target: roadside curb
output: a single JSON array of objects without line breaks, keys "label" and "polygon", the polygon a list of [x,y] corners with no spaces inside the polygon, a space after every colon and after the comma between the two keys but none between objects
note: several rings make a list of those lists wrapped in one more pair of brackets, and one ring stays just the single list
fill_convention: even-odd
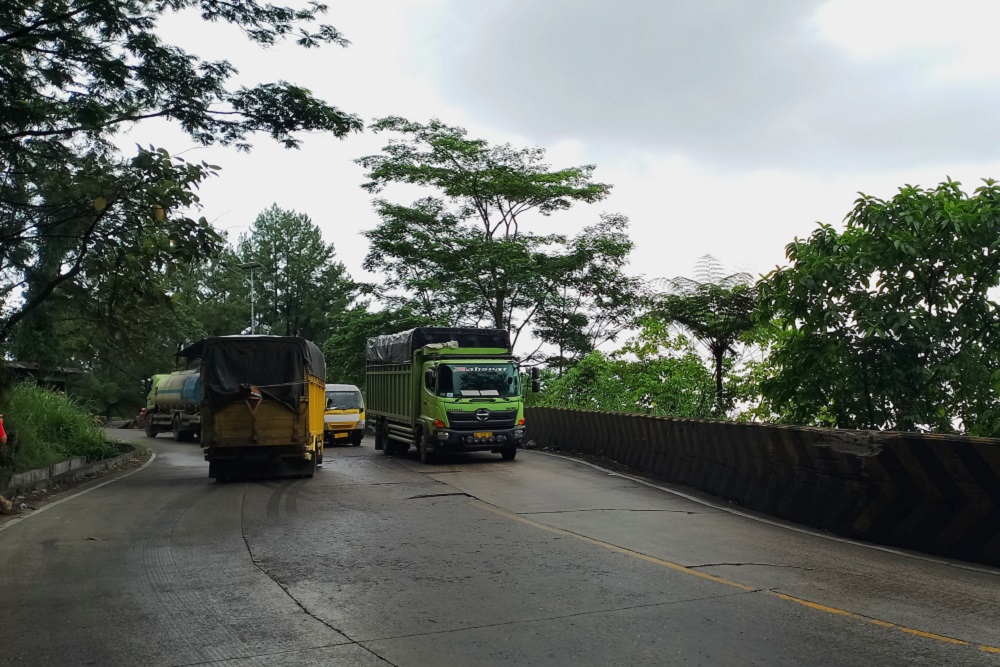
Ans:
[{"label": "roadside curb", "polygon": [[149,449],[145,446],[134,443],[122,443],[131,449],[115,457],[87,463],[85,457],[76,457],[44,467],[13,474],[0,473],[0,495],[9,498],[47,488],[55,484],[75,480],[111,469],[141,456]]}]

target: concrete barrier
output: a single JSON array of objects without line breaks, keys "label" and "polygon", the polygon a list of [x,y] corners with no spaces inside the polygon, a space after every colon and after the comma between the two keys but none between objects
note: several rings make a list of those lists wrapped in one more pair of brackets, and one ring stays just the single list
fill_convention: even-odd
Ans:
[{"label": "concrete barrier", "polygon": [[736,502],[748,508],[852,538],[1000,567],[1000,440],[930,434],[857,431],[703,421],[546,408],[526,409],[527,436],[540,446],[601,457]]},{"label": "concrete barrier", "polygon": [[129,444],[128,450],[119,456],[88,463],[84,457],[76,457],[48,466],[19,473],[11,473],[0,471],[0,495],[9,499],[19,495],[46,488],[55,484],[67,482],[110,469],[133,459],[142,454],[146,450]]}]

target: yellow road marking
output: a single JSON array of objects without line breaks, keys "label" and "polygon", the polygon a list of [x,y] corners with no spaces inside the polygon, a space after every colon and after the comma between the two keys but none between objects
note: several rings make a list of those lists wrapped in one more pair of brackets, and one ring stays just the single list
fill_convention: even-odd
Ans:
[{"label": "yellow road marking", "polygon": [[570,537],[648,562],[722,584],[738,588],[745,591],[757,591],[756,587],[748,586],[706,573],[692,570],[684,566],[657,558],[575,533],[536,522],[521,516],[473,499],[472,504],[502,517],[556,534]]},{"label": "yellow road marking", "polygon": [[[543,524],[478,500],[471,500],[470,504],[507,519],[562,536],[571,538],[666,568],[749,592],[759,592],[771,595],[783,600],[796,603],[812,609],[861,621],[883,628],[894,629],[912,635],[954,645],[969,646],[969,642],[908,627],[788,595],[761,589],[689,568],[680,564],[661,559],[570,531]],[[1000,648],[986,645],[978,645],[979,649],[986,652],[1000,654]]]}]

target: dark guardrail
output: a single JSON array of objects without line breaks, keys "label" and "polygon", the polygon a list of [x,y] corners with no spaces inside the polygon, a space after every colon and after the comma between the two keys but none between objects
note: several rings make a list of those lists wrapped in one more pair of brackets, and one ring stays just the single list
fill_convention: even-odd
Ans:
[{"label": "dark guardrail", "polygon": [[748,508],[852,538],[1000,567],[1000,440],[931,434],[842,430],[689,420],[550,408],[526,409],[528,437],[540,446],[601,457],[669,481],[702,490]]}]

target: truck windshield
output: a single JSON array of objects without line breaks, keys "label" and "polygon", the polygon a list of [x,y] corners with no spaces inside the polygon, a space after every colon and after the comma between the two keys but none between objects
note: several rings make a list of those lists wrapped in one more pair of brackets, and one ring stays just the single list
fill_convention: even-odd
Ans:
[{"label": "truck windshield", "polygon": [[326,410],[337,410],[360,409],[362,406],[362,397],[360,392],[352,391],[326,391],[326,397],[327,403]]},{"label": "truck windshield", "polygon": [[520,391],[516,367],[511,364],[501,364],[442,364],[438,370],[438,395],[448,397],[506,397],[519,395]]}]

